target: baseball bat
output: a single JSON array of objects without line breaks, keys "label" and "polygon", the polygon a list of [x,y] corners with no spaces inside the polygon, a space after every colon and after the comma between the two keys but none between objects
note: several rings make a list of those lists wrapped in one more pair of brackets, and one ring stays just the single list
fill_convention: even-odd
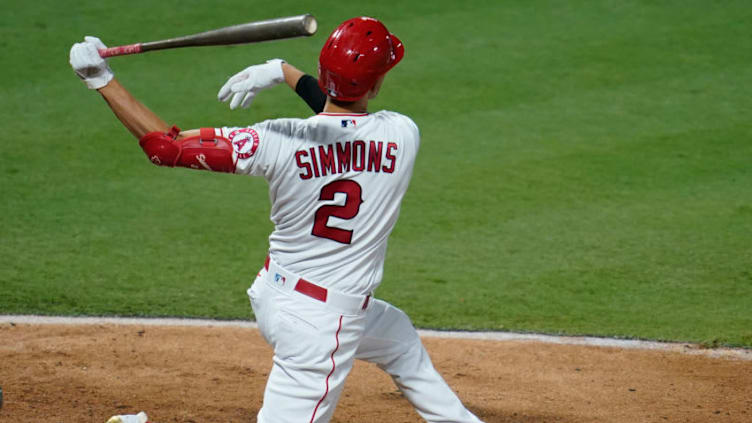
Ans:
[{"label": "baseball bat", "polygon": [[276,18],[230,26],[190,35],[156,41],[117,46],[99,50],[100,57],[108,57],[133,54],[156,50],[195,46],[228,45],[258,42],[304,36],[311,36],[316,32],[317,24],[316,18],[309,14],[295,16]]}]

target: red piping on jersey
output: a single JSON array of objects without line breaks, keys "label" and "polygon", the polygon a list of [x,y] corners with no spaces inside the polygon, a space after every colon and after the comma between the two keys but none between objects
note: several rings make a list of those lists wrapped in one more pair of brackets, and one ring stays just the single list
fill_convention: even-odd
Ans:
[{"label": "red piping on jersey", "polygon": [[367,116],[370,114],[366,113],[358,113],[360,114],[354,113],[326,113],[322,112],[317,115],[328,116],[349,116],[360,117]]},{"label": "red piping on jersey", "polygon": [[334,355],[337,351],[339,347],[339,340],[338,336],[341,330],[342,326],[342,320],[343,316],[340,316],[339,321],[339,326],[336,332],[335,336],[336,342],[336,346],[331,354],[332,368],[328,375],[326,379],[326,390],[324,394],[317,404],[313,412],[313,414],[309,422],[309,423],[313,422],[318,409],[320,405],[324,400],[328,394],[329,388],[329,380],[331,376],[334,372],[336,368],[335,360],[334,359]]}]

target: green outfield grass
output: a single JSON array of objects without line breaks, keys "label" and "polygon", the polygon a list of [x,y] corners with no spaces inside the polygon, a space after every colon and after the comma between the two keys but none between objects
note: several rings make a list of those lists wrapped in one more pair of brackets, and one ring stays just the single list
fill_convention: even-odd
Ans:
[{"label": "green outfield grass", "polygon": [[128,8],[101,1],[11,1],[0,16],[0,120],[5,139],[0,157],[2,200],[0,207],[0,314],[24,313],[81,315],[196,316],[229,319],[250,318],[245,290],[263,261],[271,225],[264,180],[150,166],[134,139],[119,124],[96,93],[88,91],[68,67],[68,48],[85,35],[97,35],[110,45],[164,38],[252,20],[310,12],[319,18],[320,30],[314,37],[244,46],[184,49],[111,59],[111,66],[123,84],[168,121],[185,128],[216,125],[244,125],[276,116],[307,117],[308,108],[284,86],[261,93],[250,110],[233,111],[216,100],[216,92],[228,76],[251,64],[279,56],[313,74],[321,43],[338,22],[359,14],[378,16],[406,43],[406,59],[390,73],[372,109],[393,109],[412,116],[422,130],[421,151],[399,223],[390,241],[384,281],[376,294],[406,310],[418,327],[581,334],[752,346],[752,50],[749,46],[752,11],[748,1],[435,1],[431,2],[221,1],[133,1]]}]

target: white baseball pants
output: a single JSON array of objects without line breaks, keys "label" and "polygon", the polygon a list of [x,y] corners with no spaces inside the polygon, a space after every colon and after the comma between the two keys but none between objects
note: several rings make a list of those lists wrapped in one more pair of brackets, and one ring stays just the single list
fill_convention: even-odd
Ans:
[{"label": "white baseball pants", "polygon": [[286,271],[271,261],[268,269],[262,269],[248,293],[261,333],[274,350],[273,365],[267,381],[262,407],[257,418],[259,423],[326,423],[331,419],[346,379],[356,358],[375,364],[389,374],[418,413],[428,422],[459,423],[481,422],[476,416],[469,412],[435,369],[412,324],[405,313],[384,301],[358,296],[349,296],[329,291],[325,302],[295,290],[297,276]]}]

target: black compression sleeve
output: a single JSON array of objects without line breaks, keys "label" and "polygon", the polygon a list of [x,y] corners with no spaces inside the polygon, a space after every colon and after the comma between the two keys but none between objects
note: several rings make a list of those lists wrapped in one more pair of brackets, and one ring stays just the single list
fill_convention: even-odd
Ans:
[{"label": "black compression sleeve", "polygon": [[295,91],[308,105],[316,114],[321,113],[324,108],[326,100],[326,96],[320,89],[317,81],[313,76],[306,74],[301,77],[297,83]]}]

